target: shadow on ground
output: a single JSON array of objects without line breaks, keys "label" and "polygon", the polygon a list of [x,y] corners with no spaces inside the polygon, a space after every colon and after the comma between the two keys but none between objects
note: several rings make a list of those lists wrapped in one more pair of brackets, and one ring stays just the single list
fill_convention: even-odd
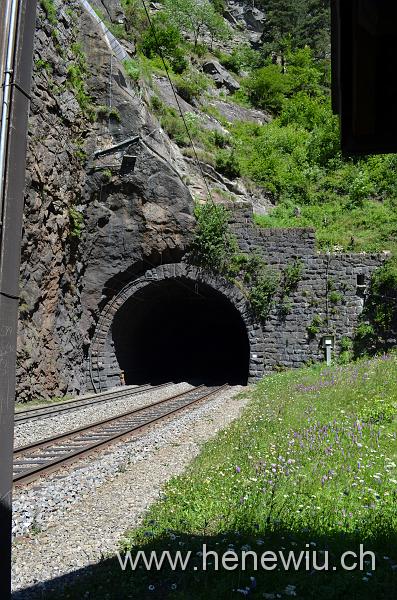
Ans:
[{"label": "shadow on ground", "polygon": [[[167,560],[159,571],[153,567],[148,571],[140,560],[138,569],[132,570],[129,564],[124,572],[117,557],[103,560],[96,564],[56,579],[14,593],[13,600],[53,600],[68,599],[125,600],[129,599],[174,600],[225,600],[242,597],[275,599],[292,597],[304,600],[390,600],[397,597],[397,536],[393,532],[387,537],[360,540],[353,534],[344,534],[320,537],[308,529],[297,533],[279,530],[271,534],[230,532],[215,536],[203,535],[188,535],[183,533],[171,532],[159,537],[151,531],[147,531],[147,543],[134,548],[130,555],[134,558],[139,550],[144,550],[149,560],[151,551],[156,551],[159,558],[162,551],[168,550],[173,560],[178,550],[184,559],[188,551],[192,553],[185,571],[180,568],[172,570]],[[300,568],[296,570],[290,563],[288,571],[283,566],[280,551],[286,562],[292,550],[297,561],[302,556]],[[207,570],[203,571],[203,558],[200,554],[205,543],[207,552],[214,550],[219,553],[218,566],[214,557],[211,553],[206,560]],[[277,555],[277,564],[272,555],[267,554],[268,560],[265,564],[273,569],[264,570],[261,565],[261,556],[270,550]],[[351,568],[356,561],[357,566],[351,570],[344,570],[341,565],[341,556],[346,551],[355,552],[357,559],[351,553],[345,557],[346,565]],[[229,551],[229,559],[225,566],[233,567],[230,571],[222,566],[222,553]],[[365,554],[360,565],[360,544],[364,544],[361,552],[374,552],[374,565],[370,554]],[[258,563],[256,571],[253,556],[250,551],[257,553]],[[242,551],[247,552],[243,571]],[[238,558],[238,569],[236,559],[230,551],[236,551]],[[328,552],[328,569],[324,570]]]}]

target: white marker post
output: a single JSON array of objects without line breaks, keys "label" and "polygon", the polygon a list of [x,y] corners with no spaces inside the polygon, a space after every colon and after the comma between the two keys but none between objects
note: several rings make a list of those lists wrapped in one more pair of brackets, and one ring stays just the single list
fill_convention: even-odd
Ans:
[{"label": "white marker post", "polygon": [[322,348],[325,349],[326,360],[327,366],[331,366],[332,360],[332,351],[334,347],[335,343],[334,344],[335,340],[333,335],[324,335],[322,339]]}]

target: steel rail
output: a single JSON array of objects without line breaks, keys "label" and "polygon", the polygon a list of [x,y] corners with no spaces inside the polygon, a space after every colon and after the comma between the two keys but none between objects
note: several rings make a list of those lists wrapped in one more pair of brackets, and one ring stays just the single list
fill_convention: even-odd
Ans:
[{"label": "steel rail", "polygon": [[15,424],[21,424],[31,421],[44,419],[50,417],[66,412],[72,411],[114,400],[116,401],[125,397],[137,395],[146,391],[159,389],[173,384],[170,381],[169,383],[160,384],[155,386],[148,385],[138,386],[128,386],[96,394],[92,394],[58,403],[50,404],[52,405],[28,409],[21,411],[17,411],[14,418]]},{"label": "steel rail", "polygon": [[[173,415],[218,393],[222,390],[228,388],[228,383],[209,391],[204,385],[198,387],[170,397],[152,404],[82,428],[20,448],[15,449],[14,456],[24,455],[31,451],[45,449],[55,444],[53,451],[55,455],[49,455],[49,459],[56,456],[54,460],[45,461],[46,455],[31,458],[27,456],[25,460],[38,466],[14,474],[13,482],[16,487],[32,482],[42,475],[51,473],[61,467],[72,463],[81,458],[122,439],[138,433],[151,425],[164,420]],[[141,413],[144,420],[144,412],[149,413],[149,419],[130,424],[126,423],[127,427],[123,429],[122,424],[129,417]],[[55,445],[63,440],[70,440],[72,451],[59,455],[63,451],[63,447],[57,449]],[[159,406],[169,404],[171,409],[161,414],[150,416],[150,411]],[[108,433],[100,431],[100,427],[107,424],[113,423],[117,426],[118,421],[122,430],[112,430]],[[79,433],[91,432],[94,440],[89,443],[90,439],[76,439]],[[187,401],[178,406],[178,401],[187,396]],[[199,391],[206,392],[190,399],[188,395],[193,396]],[[76,448],[76,444],[81,446]]]},{"label": "steel rail", "polygon": [[82,427],[38,441],[22,447],[18,447],[14,449],[14,457],[36,448],[43,448],[55,442],[61,441],[84,432],[110,423],[118,420],[119,419],[134,415],[138,413],[178,398],[206,386],[202,385],[197,387],[158,401],[146,406],[133,409],[112,417],[86,425]]}]

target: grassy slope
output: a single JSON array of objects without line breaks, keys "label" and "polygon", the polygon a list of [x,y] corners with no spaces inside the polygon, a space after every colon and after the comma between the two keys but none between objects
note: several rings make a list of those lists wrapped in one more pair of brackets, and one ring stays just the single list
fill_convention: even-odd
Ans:
[{"label": "grassy slope", "polygon": [[[90,597],[111,598],[136,598],[221,599],[242,597],[234,590],[252,585],[249,576],[256,576],[256,588],[250,591],[250,596],[261,598],[263,593],[278,593],[285,597],[287,584],[295,586],[296,597],[304,599],[375,598],[392,598],[397,590],[397,518],[395,509],[397,492],[396,445],[397,355],[327,369],[321,366],[278,374],[264,379],[251,393],[252,399],[242,418],[207,444],[185,475],[175,478],[166,486],[164,498],[150,509],[143,527],[128,536],[125,547],[164,550],[192,550],[199,570],[184,572],[121,572],[117,562],[111,559],[95,568],[90,583],[84,583],[63,597],[80,598],[84,590],[90,589]],[[237,571],[201,572],[199,552],[203,543],[222,552],[230,545],[239,552],[245,544],[258,551],[307,548],[331,550],[330,562],[337,565],[341,553],[347,550],[356,551],[360,543],[377,552],[376,572],[345,571],[308,573],[304,572],[262,571],[241,573]]]}]

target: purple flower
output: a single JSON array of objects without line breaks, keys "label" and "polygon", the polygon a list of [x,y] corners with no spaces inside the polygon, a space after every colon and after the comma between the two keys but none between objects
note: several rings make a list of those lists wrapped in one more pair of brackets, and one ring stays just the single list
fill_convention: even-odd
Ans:
[{"label": "purple flower", "polygon": [[235,467],[236,473],[240,473],[241,472],[241,468],[238,466]]}]

